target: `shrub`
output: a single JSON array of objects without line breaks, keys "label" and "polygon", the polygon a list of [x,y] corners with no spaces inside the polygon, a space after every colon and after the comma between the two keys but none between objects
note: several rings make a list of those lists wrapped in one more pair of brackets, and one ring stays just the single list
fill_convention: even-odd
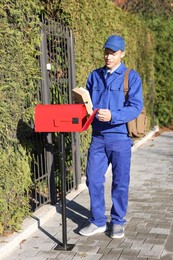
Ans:
[{"label": "shrub", "polygon": [[33,119],[33,109],[37,88],[36,83],[39,78],[37,57],[38,57],[37,45],[40,44],[39,27],[39,19],[36,14],[38,1],[11,1],[3,0],[0,4],[0,22],[1,26],[0,37],[0,54],[1,58],[0,67],[1,71],[0,84],[0,165],[0,216],[0,233],[11,232],[18,229],[22,220],[29,212],[30,207],[28,201],[28,191],[31,184],[30,176],[29,149],[26,151],[21,145],[18,139],[18,125],[21,118],[28,123]]},{"label": "shrub", "polygon": [[29,195],[28,197],[29,191],[29,186],[31,185],[30,170],[28,159],[24,150],[21,146],[18,146],[18,149],[16,150],[11,147],[8,146],[4,149],[0,148],[0,163],[1,167],[0,176],[1,183],[0,190],[0,234],[3,234],[19,230],[20,224],[25,216],[29,214]]}]

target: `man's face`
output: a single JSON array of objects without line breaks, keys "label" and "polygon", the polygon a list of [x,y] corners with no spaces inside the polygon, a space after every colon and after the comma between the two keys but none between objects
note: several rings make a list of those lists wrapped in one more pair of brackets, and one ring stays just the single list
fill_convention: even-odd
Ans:
[{"label": "man's face", "polygon": [[106,48],[105,47],[104,55],[105,65],[106,65],[108,69],[112,70],[113,69],[120,64],[122,58],[124,57],[125,53],[123,51],[119,50],[115,52],[113,50]]}]

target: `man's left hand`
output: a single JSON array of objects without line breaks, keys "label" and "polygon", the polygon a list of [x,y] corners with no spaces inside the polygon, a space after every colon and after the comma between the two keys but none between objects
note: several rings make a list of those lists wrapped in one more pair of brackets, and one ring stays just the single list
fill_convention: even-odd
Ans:
[{"label": "man's left hand", "polygon": [[108,122],[110,121],[112,117],[111,112],[109,109],[99,109],[98,112],[98,119],[99,121]]}]

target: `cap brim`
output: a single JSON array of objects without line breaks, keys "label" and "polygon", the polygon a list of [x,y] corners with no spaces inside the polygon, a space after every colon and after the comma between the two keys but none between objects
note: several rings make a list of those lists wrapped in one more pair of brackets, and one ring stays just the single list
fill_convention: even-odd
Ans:
[{"label": "cap brim", "polygon": [[116,52],[117,51],[122,49],[118,46],[115,46],[111,44],[106,44],[103,46],[103,48],[107,48],[112,50]]}]

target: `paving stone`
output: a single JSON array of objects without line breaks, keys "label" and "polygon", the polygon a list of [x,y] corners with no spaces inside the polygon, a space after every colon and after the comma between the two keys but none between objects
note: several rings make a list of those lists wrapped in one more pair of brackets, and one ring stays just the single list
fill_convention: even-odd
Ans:
[{"label": "paving stone", "polygon": [[111,250],[111,248],[104,247],[100,247],[99,251],[97,252],[100,254],[108,254]]},{"label": "paving stone", "polygon": [[167,234],[158,234],[152,233],[157,236],[155,237],[158,239],[164,239],[166,242],[167,236],[168,238]]},{"label": "paving stone", "polygon": [[41,250],[51,250],[53,248],[54,244],[53,240],[51,243],[51,241],[48,243],[44,242],[44,243],[39,242],[41,243],[37,242],[32,248],[34,249]]},{"label": "paving stone", "polygon": [[138,233],[137,234],[135,238],[137,241],[138,239],[141,240],[145,241],[147,239],[148,235],[148,234],[140,232]]},{"label": "paving stone", "polygon": [[129,223],[128,221],[129,225],[125,227],[125,232],[127,233],[131,232],[135,232],[136,226],[136,225],[134,222],[133,226],[129,220]]},{"label": "paving stone", "polygon": [[20,255],[20,257],[36,257],[36,255],[41,251],[38,249],[34,249],[32,250],[27,250],[23,251]]},{"label": "paving stone", "polygon": [[22,257],[15,260],[24,260],[26,259],[27,260],[44,260],[48,259],[42,256],[22,256]]},{"label": "paving stone", "polygon": [[138,238],[133,238],[135,239],[131,238],[133,239],[125,238],[125,240],[124,241],[128,243],[135,244],[141,244],[142,245],[144,243],[145,239],[144,237],[140,237]]},{"label": "paving stone", "polygon": [[45,250],[40,251],[37,255],[37,257],[47,258],[48,257],[54,257],[54,258],[58,256],[59,255],[59,251],[55,250],[51,250],[47,251]]},{"label": "paving stone", "polygon": [[68,244],[72,244],[76,245],[78,243],[79,239],[80,238],[70,238],[69,240],[69,237],[67,242]]},{"label": "paving stone", "polygon": [[149,258],[160,259],[159,253],[155,251],[151,251],[145,250],[144,249],[139,253],[139,257],[147,257],[147,260]]},{"label": "paving stone", "polygon": [[133,223],[136,225],[139,223],[143,222],[145,219],[140,217],[132,217],[130,221],[131,225]]},{"label": "paving stone", "polygon": [[91,246],[87,246],[83,245],[80,246],[76,245],[72,250],[72,252],[82,253],[81,252],[89,253],[87,252],[92,253],[97,253],[99,251],[100,247],[96,246],[95,247]]},{"label": "paving stone", "polygon": [[137,257],[133,256],[133,259],[131,255],[122,255],[117,259],[120,260],[148,260],[148,258],[142,258],[144,257],[140,258],[142,257]]},{"label": "paving stone", "polygon": [[164,245],[166,241],[165,239],[161,239],[157,238],[153,239],[151,238],[147,238],[145,241],[146,244],[150,244],[157,245],[157,244]]},{"label": "paving stone", "polygon": [[131,256],[132,260],[133,258],[134,257],[135,257],[139,254],[140,250],[141,249],[135,249],[129,248],[131,249],[124,249],[122,252],[121,256],[128,255],[126,256]]},{"label": "paving stone", "polygon": [[137,217],[147,219],[151,217],[151,214],[150,213],[138,212],[136,213],[134,213],[134,217]]},{"label": "paving stone", "polygon": [[84,244],[83,241],[78,241],[77,245],[80,246],[80,245],[84,245],[85,243],[85,246],[92,246],[93,247],[97,245],[99,241],[100,240],[91,239],[87,239]]},{"label": "paving stone", "polygon": [[120,256],[121,255],[107,254],[103,254],[101,258],[99,259],[102,260],[118,260]]},{"label": "paving stone", "polygon": [[110,255],[114,255],[118,256],[119,254],[119,257],[122,253],[124,249],[120,248],[112,248],[112,249],[109,253]]},{"label": "paving stone", "polygon": [[99,240],[110,241],[111,239],[109,235],[109,231],[107,231],[103,233],[95,234],[94,236],[88,237],[88,240],[94,240],[92,239],[96,240]]},{"label": "paving stone", "polygon": [[132,245],[132,244],[127,242],[123,242],[119,244],[118,248],[129,249]]},{"label": "paving stone", "polygon": [[119,245],[120,244],[124,241],[124,238],[120,239],[112,239],[108,245],[106,246],[109,248],[117,248]]},{"label": "paving stone", "polygon": [[163,256],[158,259],[165,260],[173,260],[173,256],[170,252],[170,254],[168,253]]},{"label": "paving stone", "polygon": [[20,253],[15,251],[16,252],[14,252],[8,256],[4,257],[1,257],[0,259],[5,260],[19,260],[20,258]]},{"label": "paving stone", "polygon": [[153,245],[152,249],[151,250],[152,252],[157,251],[155,252],[161,253],[163,251],[164,245],[162,244],[158,245]]},{"label": "paving stone", "polygon": [[65,252],[61,252],[53,259],[58,260],[69,260],[73,259],[73,258],[75,255],[75,253],[66,251]]},{"label": "paving stone", "polygon": [[74,256],[73,260],[79,260],[83,259],[88,260],[94,260],[92,259],[97,260],[101,259],[102,255],[103,254],[97,254],[99,253],[95,254],[83,253],[78,253]]},{"label": "paving stone", "polygon": [[148,226],[145,222],[143,226],[141,225],[136,227],[135,232],[139,232],[144,233],[146,234],[150,232],[151,228],[152,228],[152,224],[149,225],[151,225],[149,228]]},{"label": "paving stone", "polygon": [[150,249],[154,246],[151,244],[137,243],[133,243],[130,249],[133,250],[133,249],[138,250],[152,250]]},{"label": "paving stone", "polygon": [[135,239],[138,233],[136,230],[136,232],[132,231],[127,231],[127,233],[125,229],[125,237],[129,239]]},{"label": "paving stone", "polygon": [[110,239],[108,240],[99,240],[97,246],[103,247],[101,246],[106,247],[110,244]]},{"label": "paving stone", "polygon": [[152,228],[150,231],[150,233],[163,234],[168,235],[170,230],[169,229],[159,228]]},{"label": "paving stone", "polygon": [[146,250],[143,246],[139,254],[139,256],[146,257],[146,256],[151,258],[153,257],[158,258],[160,257],[164,247],[162,246],[164,245],[154,245],[151,249],[150,251],[149,248],[146,247]]},{"label": "paving stone", "polygon": [[[147,257],[147,260],[154,260],[152,259],[156,260],[160,260],[162,258],[155,256],[151,258],[149,257]],[[168,257],[167,259],[164,260],[172,260],[173,258],[169,259]]]}]

